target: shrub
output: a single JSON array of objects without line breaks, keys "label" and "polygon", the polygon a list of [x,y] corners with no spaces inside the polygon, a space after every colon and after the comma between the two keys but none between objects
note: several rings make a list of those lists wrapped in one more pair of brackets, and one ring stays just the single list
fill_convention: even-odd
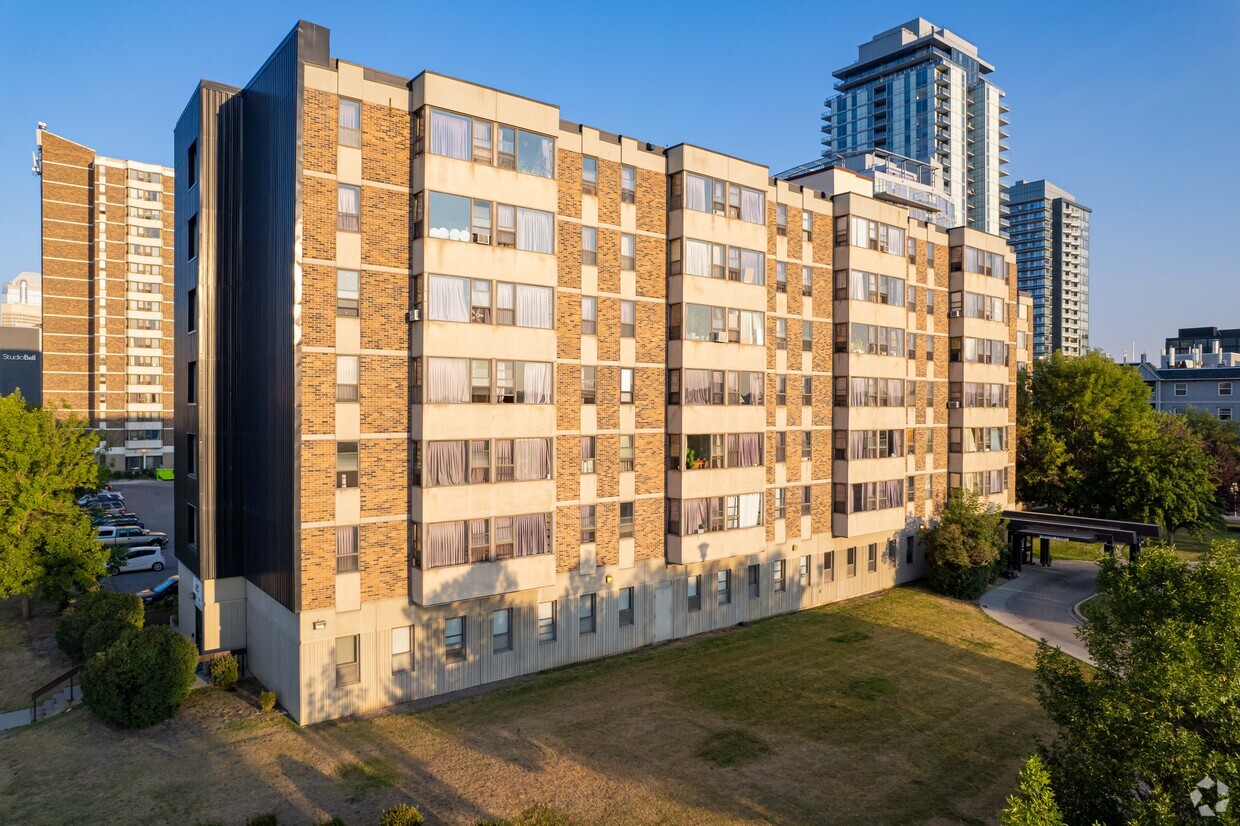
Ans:
[{"label": "shrub", "polygon": [[332,816],[329,820],[323,821],[316,826],[347,826],[346,820],[338,816]]},{"label": "shrub", "polygon": [[209,672],[212,680],[217,687],[227,690],[235,686],[239,678],[239,665],[236,657],[229,653],[225,653],[212,658],[209,664]]},{"label": "shrub", "polygon": [[957,599],[974,600],[980,597],[999,571],[1005,540],[1006,522],[998,511],[993,510],[975,494],[967,491],[953,489],[935,527],[921,529],[921,534],[926,550],[929,583],[935,590]]},{"label": "shrub", "polygon": [[[104,650],[121,637],[126,630],[143,628],[144,609],[141,599],[131,594],[119,594],[104,590],[96,590],[79,595],[62,614],[56,633],[57,644],[64,653],[75,660],[82,660],[90,657],[97,651]],[[86,643],[87,633],[91,633],[90,651]]]},{"label": "shrub", "polygon": [[101,718],[117,726],[139,728],[146,727],[175,715],[192,689],[199,652],[188,638],[166,626],[151,626],[138,631],[129,631],[104,652],[96,654],[85,666],[81,678],[84,703]]},{"label": "shrub", "polygon": [[274,708],[276,704],[277,698],[275,693],[271,691],[262,691],[259,696],[259,701],[260,709],[264,712],[271,712]]},{"label": "shrub", "polygon": [[417,826],[424,822],[424,817],[417,808],[408,804],[399,803],[383,811],[379,821],[379,826]]},{"label": "shrub", "polygon": [[485,819],[476,821],[474,826],[571,826],[572,821],[563,813],[546,804],[540,804],[523,811],[514,817],[507,819]]},{"label": "shrub", "polygon": [[246,822],[246,826],[277,826],[278,820],[276,813],[266,813],[251,817]]}]

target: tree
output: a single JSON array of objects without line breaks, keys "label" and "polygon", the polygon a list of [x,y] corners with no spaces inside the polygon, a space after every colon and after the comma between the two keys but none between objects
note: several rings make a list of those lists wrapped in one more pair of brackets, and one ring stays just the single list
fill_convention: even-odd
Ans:
[{"label": "tree", "polygon": [[1207,411],[1190,407],[1184,416],[1184,422],[1192,432],[1201,438],[1206,453],[1212,457],[1216,464],[1215,477],[1217,498],[1222,509],[1234,513],[1240,510],[1240,421],[1224,421]]},{"label": "tree", "polygon": [[29,618],[30,600],[39,594],[64,602],[71,593],[92,588],[105,573],[111,552],[98,544],[87,514],[72,502],[75,490],[96,486],[100,469],[94,455],[99,439],[75,420],[59,420],[51,410],[27,406],[19,392],[0,398],[0,597],[23,596],[23,618]]},{"label": "tree", "polygon": [[992,509],[975,493],[958,489],[951,491],[936,524],[921,531],[929,568],[928,581],[935,590],[958,599],[976,600],[994,578],[1005,542],[1006,522],[998,511]]},{"label": "tree", "polygon": [[[1131,565],[1107,556],[1101,561],[1098,579],[1099,607],[1091,613],[1079,634],[1097,667],[1088,678],[1079,663],[1042,642],[1037,657],[1037,696],[1059,732],[1044,754],[1056,797],[1069,823],[1198,822],[1190,794],[1202,778],[1240,779],[1240,717],[1235,708],[1240,684],[1240,544],[1216,540],[1194,568],[1179,560],[1169,548],[1147,548]],[[1235,822],[1235,815],[1228,811],[1214,822]]]},{"label": "tree", "polygon": [[125,630],[142,628],[144,621],[144,607],[140,598],[132,594],[120,594],[102,590],[97,590],[83,594],[73,601],[61,615],[56,633],[57,644],[66,655],[77,660],[89,659],[96,651],[104,650],[123,635]]},{"label": "tree", "polygon": [[94,655],[86,664],[81,677],[84,703],[97,715],[116,726],[139,728],[147,727],[175,715],[192,689],[199,651],[188,638],[166,626],[150,626],[139,630],[127,632],[105,651]]},{"label": "tree", "polygon": [[1020,773],[1017,794],[1007,797],[1007,806],[1000,815],[1000,823],[1004,826],[1063,826],[1064,822],[1062,814],[1056,802],[1049,775],[1039,755],[1034,754],[1028,760]]},{"label": "tree", "polygon": [[1177,419],[1150,409],[1148,388],[1135,370],[1115,363],[1096,351],[1071,359],[1058,352],[1034,363],[1031,378],[1018,386],[1017,463],[1017,495],[1021,501],[1065,513],[1157,522],[1170,530],[1204,525],[1214,520],[1214,465],[1198,438],[1187,431]]}]

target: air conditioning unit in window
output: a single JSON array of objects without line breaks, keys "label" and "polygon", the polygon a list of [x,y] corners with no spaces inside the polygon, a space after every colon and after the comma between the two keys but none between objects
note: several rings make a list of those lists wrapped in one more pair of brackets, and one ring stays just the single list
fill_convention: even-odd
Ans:
[{"label": "air conditioning unit in window", "polygon": [[948,316],[950,318],[958,318],[962,317],[962,311],[958,309],[954,309],[949,311]]},{"label": "air conditioning unit in window", "polygon": [[962,403],[959,401],[949,401],[946,406],[950,409],[958,409],[962,407]]},{"label": "air conditioning unit in window", "polygon": [[725,343],[728,341],[726,332],[712,332],[711,337],[711,341]]}]

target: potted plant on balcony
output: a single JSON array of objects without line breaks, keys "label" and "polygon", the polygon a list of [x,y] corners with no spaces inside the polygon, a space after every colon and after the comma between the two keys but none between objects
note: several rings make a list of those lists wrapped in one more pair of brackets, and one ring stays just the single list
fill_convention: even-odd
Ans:
[{"label": "potted plant on balcony", "polygon": [[685,460],[685,468],[690,469],[697,467],[697,457],[696,450],[689,446],[686,451]]}]

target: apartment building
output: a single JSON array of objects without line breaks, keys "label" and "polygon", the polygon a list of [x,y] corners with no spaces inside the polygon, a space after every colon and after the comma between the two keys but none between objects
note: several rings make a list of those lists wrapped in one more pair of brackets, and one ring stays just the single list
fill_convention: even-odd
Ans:
[{"label": "apartment building", "polygon": [[40,126],[36,133],[36,168],[41,180],[42,246],[43,402],[81,417],[100,432],[111,468],[121,470],[153,469],[172,465],[172,280],[173,172],[161,165],[102,157],[90,148],[57,135]]},{"label": "apartment building", "polygon": [[1017,259],[1019,289],[1034,297],[1034,358],[1043,358],[1058,350],[1069,356],[1079,356],[1089,351],[1089,294],[1091,209],[1079,203],[1072,194],[1046,180],[1029,181],[1021,180],[1010,188],[1010,240]]},{"label": "apartment building", "polygon": [[993,81],[994,66],[982,59],[976,46],[953,32],[919,17],[878,34],[858,47],[857,61],[836,71],[834,91],[824,102],[820,131],[823,157],[843,156],[869,149],[883,150],[933,165],[943,193],[949,200],[959,223],[991,234],[1007,234],[1007,195],[1003,181],[1007,176],[1008,111],[1003,92]]},{"label": "apartment building", "polygon": [[1014,261],[1003,239],[966,228],[947,230],[910,218],[906,206],[874,196],[873,180],[845,169],[819,169],[810,181],[775,180],[764,166],[686,144],[665,148],[561,119],[558,107],[430,72],[401,77],[331,57],[327,29],[301,21],[244,88],[201,82],[176,126],[177,201],[177,554],[184,568],[180,622],[205,650],[246,647],[249,666],[302,724],[417,699],[888,588],[922,575],[925,559],[913,536],[955,486],[971,486],[1000,506],[1012,503],[1016,304]]},{"label": "apartment building", "polygon": [[1143,354],[1136,367],[1151,391],[1151,405],[1154,409],[1183,415],[1190,408],[1207,411],[1224,421],[1234,420],[1240,413],[1240,392],[1240,353],[1225,350],[1222,337],[1216,333],[1208,351],[1195,342],[1200,339],[1202,328],[1182,328],[1178,339],[1167,340],[1189,343],[1188,350],[1180,351],[1173,346],[1163,351],[1158,365],[1148,361]]}]

